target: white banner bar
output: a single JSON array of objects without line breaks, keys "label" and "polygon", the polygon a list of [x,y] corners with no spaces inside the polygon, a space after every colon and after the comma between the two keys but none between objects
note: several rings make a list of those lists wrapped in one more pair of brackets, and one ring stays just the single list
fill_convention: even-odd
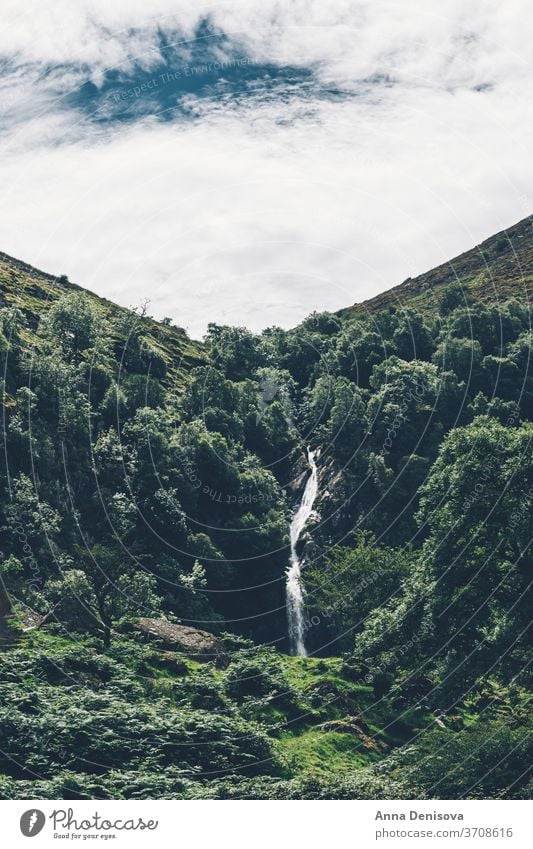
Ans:
[{"label": "white banner bar", "polygon": [[134,847],[196,847],[210,849],[284,849],[290,845],[302,849],[365,849],[369,847],[400,847],[419,848],[491,846],[512,849],[530,849],[533,845],[531,821],[532,803],[527,801],[381,801],[264,802],[259,801],[38,801],[1,801],[2,847],[43,847],[67,845]]}]

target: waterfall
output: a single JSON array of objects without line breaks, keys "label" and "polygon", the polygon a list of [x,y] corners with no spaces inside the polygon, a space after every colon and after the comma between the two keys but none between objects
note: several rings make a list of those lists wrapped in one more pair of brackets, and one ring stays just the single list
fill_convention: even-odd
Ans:
[{"label": "waterfall", "polygon": [[286,574],[286,599],[288,622],[288,631],[291,654],[299,656],[307,656],[305,645],[304,597],[301,579],[301,574],[303,558],[298,555],[297,548],[300,537],[312,512],[318,489],[318,480],[315,456],[318,456],[318,451],[314,452],[308,448],[307,452],[311,473],[307,481],[301,502],[291,521],[290,530],[291,562]]}]

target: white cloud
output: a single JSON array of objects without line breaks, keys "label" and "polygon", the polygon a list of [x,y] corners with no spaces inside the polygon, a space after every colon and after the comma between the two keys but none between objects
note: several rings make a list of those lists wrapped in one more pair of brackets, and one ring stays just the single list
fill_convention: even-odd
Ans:
[{"label": "white cloud", "polygon": [[0,54],[27,62],[87,64],[94,70],[128,65],[132,60],[154,63],[159,51],[158,32],[174,33],[175,41],[193,39],[198,23],[208,15],[214,27],[238,39],[255,59],[283,64],[318,65],[330,80],[348,82],[377,73],[395,73],[400,79],[438,84],[463,85],[515,77],[527,70],[531,57],[531,30],[526,0],[474,0],[465,7],[463,0],[443,0],[437,5],[414,0],[335,0],[326,4],[319,0],[226,0],[154,0],[149,4],[141,0],[76,0],[54,0],[54,4],[31,0],[23,4],[16,0],[2,0],[3,26],[0,35]]},{"label": "white cloud", "polygon": [[337,69],[344,80],[393,69],[406,78],[441,78],[446,65],[450,82],[467,83],[477,77],[517,73],[530,55],[531,27],[526,0],[509,0],[504,4],[495,0],[475,0],[466,6],[462,0],[445,0],[437,5],[410,0],[400,3],[388,0],[333,0],[326,4],[318,0],[216,0],[197,0],[187,3],[170,0],[115,0],[114,4],[104,0],[54,0],[53,4],[35,0],[22,4],[15,0],[2,0],[3,26],[0,38],[0,53],[42,63],[76,62],[111,68],[133,57],[150,62],[150,55],[158,51],[158,29],[179,32],[184,39],[193,38],[198,22],[208,14],[214,26],[241,39],[257,59],[308,65],[318,63]]},{"label": "white cloud", "polygon": [[[362,96],[328,100],[301,96],[285,103],[263,96],[239,102],[195,100],[196,120],[173,125],[145,119],[127,127],[95,128],[78,113],[50,107],[47,84],[32,86],[24,107],[13,97],[7,111],[17,126],[0,159],[3,200],[0,222],[0,248],[127,305],[150,296],[154,314],[169,315],[197,336],[210,320],[247,324],[256,329],[275,323],[291,326],[313,309],[334,309],[361,300],[443,260],[529,213],[533,187],[529,166],[532,119],[532,79],[527,66],[532,42],[516,17],[525,4],[471,3],[468,18],[455,0],[428,14],[421,3],[339,2],[325,5],[311,0],[281,4],[221,0],[212,15],[217,26],[236,33],[255,60],[318,66],[322,80],[360,91]],[[3,0],[8,24],[0,41],[0,51],[13,57],[13,77],[4,79],[16,90],[23,81],[22,63],[89,63],[85,74],[97,79],[102,68],[156,55],[156,24],[163,22],[191,37],[204,4],[156,2],[148,4],[90,2],[22,5]],[[397,82],[390,88],[377,83],[361,88],[362,79],[389,72]],[[60,71],[72,86],[81,72],[72,67]],[[476,93],[473,86],[490,83],[492,89]]]}]

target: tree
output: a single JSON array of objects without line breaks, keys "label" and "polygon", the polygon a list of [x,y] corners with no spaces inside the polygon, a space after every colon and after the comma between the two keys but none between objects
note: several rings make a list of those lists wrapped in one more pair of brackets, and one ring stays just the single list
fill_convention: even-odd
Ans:
[{"label": "tree", "polygon": [[356,322],[351,325],[339,336],[336,351],[338,366],[342,375],[347,377],[361,387],[365,388],[369,386],[369,381],[373,367],[384,360],[388,353],[392,353],[393,349],[391,341],[384,338],[377,332],[371,329],[361,322]]},{"label": "tree", "polygon": [[214,366],[221,371],[231,380],[243,380],[252,376],[257,368],[263,365],[267,365],[261,345],[261,339],[253,334],[245,328],[241,327],[220,326],[215,324],[209,324],[206,339]]},{"label": "tree", "polygon": [[458,283],[453,283],[444,288],[439,300],[439,311],[441,316],[445,316],[451,314],[457,307],[462,307],[470,301],[469,292]]},{"label": "tree", "polygon": [[481,374],[482,356],[482,350],[479,341],[469,338],[448,337],[439,343],[432,357],[432,362],[443,371],[453,371],[459,379],[466,383],[471,392],[478,387]]},{"label": "tree", "polygon": [[435,365],[421,361],[406,362],[394,356],[374,367],[370,381],[373,392],[366,407],[370,433],[369,446],[376,454],[387,456],[389,465],[394,466],[400,458],[414,453],[422,455],[431,450],[433,441],[441,439],[442,431],[434,411],[439,395],[440,385],[438,369]]},{"label": "tree", "polygon": [[409,573],[414,553],[378,545],[373,533],[358,531],[351,546],[336,547],[320,562],[306,567],[305,580],[310,621],[316,616],[327,629],[330,637],[335,638],[336,651],[352,648],[355,634],[363,630],[366,617],[373,611],[378,609],[392,597],[400,592],[402,583]]},{"label": "tree", "polygon": [[[498,336],[494,313],[484,305],[478,303],[473,306],[455,311],[449,322],[449,334],[458,338],[468,338],[479,343],[483,354],[494,353],[497,346]],[[496,313],[496,323],[498,318]]]},{"label": "tree", "polygon": [[341,461],[345,462],[351,459],[360,448],[367,430],[366,408],[361,391],[356,385],[341,377],[335,381],[334,390],[334,399],[326,429],[326,437],[331,443],[334,454]]},{"label": "tree", "polygon": [[429,599],[435,628],[434,646],[440,649],[443,678],[457,666],[463,671],[454,677],[454,687],[461,688],[474,674],[496,662],[507,677],[520,669],[523,638],[513,647],[514,642],[529,621],[530,611],[527,591],[532,563],[529,548],[533,530],[531,509],[533,469],[533,425],[528,423],[516,428],[506,428],[493,418],[480,415],[468,427],[456,429],[445,440],[426,482],[421,488],[419,520],[429,534],[423,553],[424,567],[428,582],[434,582],[434,590]]},{"label": "tree", "polygon": [[398,354],[402,359],[409,360],[417,359],[428,360],[435,347],[431,330],[426,324],[422,315],[414,310],[405,310],[402,316],[399,324],[392,337],[392,341]]},{"label": "tree", "polygon": [[149,616],[160,609],[160,599],[156,593],[156,579],[146,572],[122,550],[100,544],[96,544],[90,548],[77,547],[77,559],[82,569],[73,574],[67,573],[66,578],[70,591],[86,609],[90,610],[102,631],[104,646],[109,648],[113,623],[125,614],[142,613]]},{"label": "tree", "polygon": [[385,767],[385,773],[391,776],[399,775],[420,798],[457,799],[517,798],[520,788],[526,787],[533,757],[533,736],[530,727],[514,728],[502,721],[479,719],[466,728],[456,731],[435,728],[422,735],[416,743],[404,747],[393,755]]},{"label": "tree", "polygon": [[78,359],[82,353],[99,345],[100,352],[106,347],[108,336],[107,322],[90,298],[84,294],[72,293],[63,296],[53,303],[40,326],[40,334],[53,345],[58,345],[67,359]]}]

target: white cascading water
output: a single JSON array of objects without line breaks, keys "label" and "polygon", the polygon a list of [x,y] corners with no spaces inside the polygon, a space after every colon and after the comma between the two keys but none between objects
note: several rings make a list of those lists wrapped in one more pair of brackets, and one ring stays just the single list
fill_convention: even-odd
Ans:
[{"label": "white cascading water", "polygon": [[311,474],[307,481],[300,505],[293,517],[290,528],[291,564],[286,574],[286,601],[288,621],[288,634],[291,654],[298,656],[307,656],[305,644],[304,596],[301,579],[303,558],[298,555],[297,548],[300,537],[312,512],[318,489],[318,478],[315,457],[319,454],[308,449],[308,461],[311,468]]}]

